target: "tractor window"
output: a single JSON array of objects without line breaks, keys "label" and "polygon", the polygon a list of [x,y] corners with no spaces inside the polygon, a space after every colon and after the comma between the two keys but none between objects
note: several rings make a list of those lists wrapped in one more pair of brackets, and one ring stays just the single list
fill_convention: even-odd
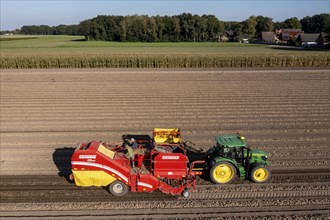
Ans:
[{"label": "tractor window", "polygon": [[224,153],[227,154],[231,152],[231,148],[227,147],[224,147]]},{"label": "tractor window", "polygon": [[242,147],[232,147],[224,146],[220,146],[220,156],[223,156],[224,157],[236,159],[242,157]]},{"label": "tractor window", "polygon": [[224,146],[223,146],[219,144],[217,144],[216,147],[218,148],[218,152],[219,156],[223,156],[224,154]]},{"label": "tractor window", "polygon": [[224,157],[233,158],[233,155],[232,155],[234,151],[235,148],[228,147],[224,147],[223,150],[223,155]]}]

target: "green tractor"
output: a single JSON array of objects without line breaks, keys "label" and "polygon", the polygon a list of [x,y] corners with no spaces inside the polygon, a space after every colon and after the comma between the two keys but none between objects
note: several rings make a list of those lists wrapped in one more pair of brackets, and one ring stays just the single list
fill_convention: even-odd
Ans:
[{"label": "green tractor", "polygon": [[268,155],[266,152],[259,150],[251,150],[247,145],[245,138],[238,134],[236,135],[224,135],[215,137],[217,145],[207,151],[207,159],[206,161],[209,168],[209,174],[212,182],[217,184],[230,183],[238,176],[242,179],[248,178],[249,177],[253,182],[260,183],[266,182],[270,177],[271,173],[269,169],[270,164],[267,160]]}]

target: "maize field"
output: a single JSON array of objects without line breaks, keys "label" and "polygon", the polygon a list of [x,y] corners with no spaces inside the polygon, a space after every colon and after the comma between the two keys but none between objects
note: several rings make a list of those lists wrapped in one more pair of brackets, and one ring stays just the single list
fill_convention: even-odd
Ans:
[{"label": "maize field", "polygon": [[322,67],[330,65],[330,54],[316,55],[303,54],[299,56],[295,55],[284,55],[264,56],[260,55],[240,56],[208,55],[175,55],[172,54],[168,55],[118,55],[76,56],[27,56],[7,57],[1,58],[0,67],[2,69],[19,69],[72,68],[225,68],[266,67]]},{"label": "maize field", "polygon": [[82,41],[80,37],[59,36],[53,37],[42,37],[30,36],[32,37],[1,38],[1,54],[0,69],[7,69],[72,68],[224,68],[271,67],[323,67],[330,66],[330,55],[329,51],[310,51],[277,47],[273,48],[266,45],[215,42],[191,43],[126,43],[110,42]]}]

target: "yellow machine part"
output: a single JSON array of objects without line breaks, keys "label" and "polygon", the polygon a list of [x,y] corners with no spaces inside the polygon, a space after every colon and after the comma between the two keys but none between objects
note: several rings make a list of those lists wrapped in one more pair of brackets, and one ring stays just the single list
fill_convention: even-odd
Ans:
[{"label": "yellow machine part", "polygon": [[75,184],[78,186],[106,186],[115,181],[117,179],[116,178],[103,171],[98,171],[72,170],[72,171],[74,178]]},{"label": "yellow machine part", "polygon": [[105,146],[104,147],[101,143],[98,148],[98,151],[107,156],[111,159],[113,159],[115,155],[115,152],[110,150],[111,149],[107,149]]},{"label": "yellow machine part", "polygon": [[154,128],[154,141],[157,143],[177,143],[181,143],[182,141],[180,133],[180,130],[177,128]]}]

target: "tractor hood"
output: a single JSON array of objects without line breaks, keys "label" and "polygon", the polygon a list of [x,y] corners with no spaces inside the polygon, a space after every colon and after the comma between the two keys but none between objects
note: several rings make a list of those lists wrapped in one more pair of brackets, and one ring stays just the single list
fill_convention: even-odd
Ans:
[{"label": "tractor hood", "polygon": [[268,157],[268,153],[265,152],[261,150],[253,149],[255,150],[251,150],[252,157],[253,156],[258,156],[262,157],[263,156],[267,158]]},{"label": "tractor hood", "polygon": [[270,164],[270,162],[268,160],[268,153],[265,152],[261,150],[251,150],[251,158],[250,163],[265,164],[263,165],[269,166]]}]

